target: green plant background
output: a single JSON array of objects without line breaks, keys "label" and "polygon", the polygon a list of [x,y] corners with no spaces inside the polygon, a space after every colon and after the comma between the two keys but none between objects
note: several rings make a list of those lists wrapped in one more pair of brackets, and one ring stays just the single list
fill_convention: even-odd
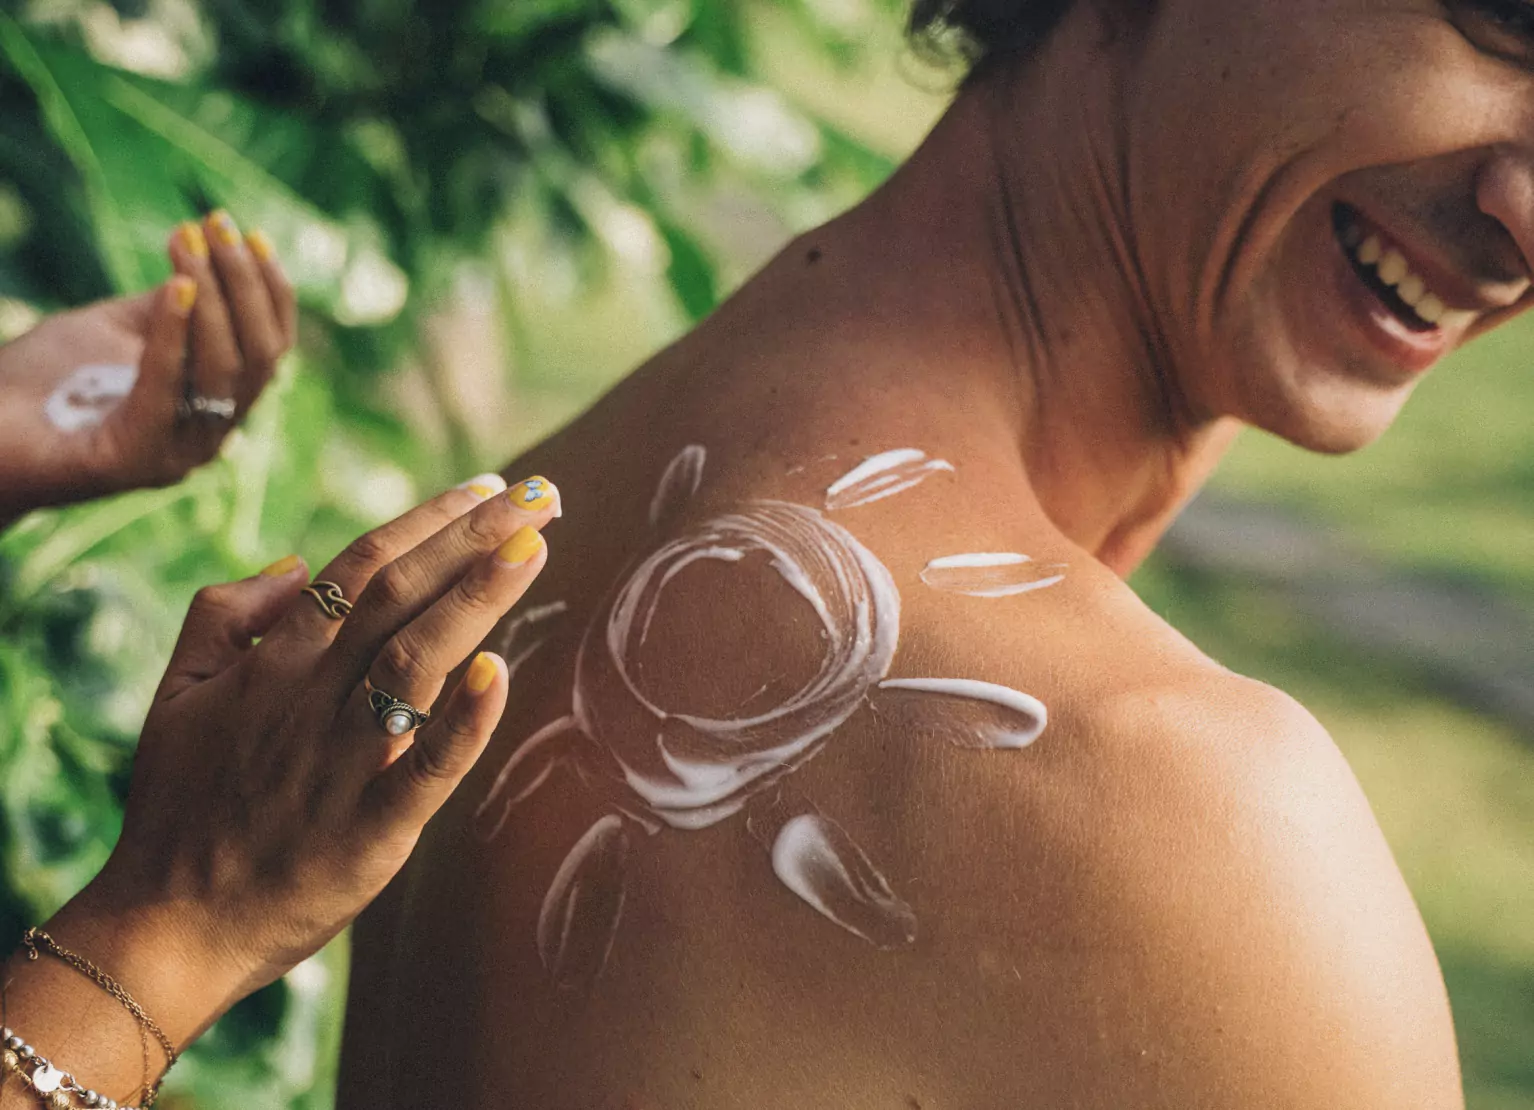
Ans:
[{"label": "green plant background", "polygon": [[[318,566],[352,536],[429,492],[505,460],[570,417],[642,356],[702,315],[791,233],[834,214],[879,182],[940,110],[954,76],[920,66],[900,44],[898,0],[116,0],[0,2],[0,341],[19,333],[42,312],[144,287],[168,274],[163,243],[175,223],[219,204],[272,236],[298,287],[304,314],[300,347],[223,457],[179,486],[31,516],[0,537],[0,942],[45,916],[92,875],[113,843],[136,729],[191,592],[296,550]],[[1220,660],[1296,692],[1332,730],[1360,775],[1429,921],[1454,999],[1471,1105],[1479,1110],[1534,1110],[1534,751],[1518,730],[1426,691],[1409,665],[1343,647],[1260,589],[1211,584],[1157,559],[1135,579],[1145,598]],[[1258,436],[1240,446],[1216,484],[1227,495],[1291,504],[1386,560],[1475,579],[1534,614],[1533,379],[1526,328],[1487,341],[1436,374],[1382,445],[1349,460],[1312,459]],[[173,1073],[168,1099],[199,1107],[330,1106],[345,965],[344,940],[229,1013]]]}]

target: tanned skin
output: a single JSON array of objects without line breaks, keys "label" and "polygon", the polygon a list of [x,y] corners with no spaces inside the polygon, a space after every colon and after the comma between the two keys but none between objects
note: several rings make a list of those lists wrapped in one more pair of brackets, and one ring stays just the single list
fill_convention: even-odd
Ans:
[{"label": "tanned skin", "polygon": [[[558,482],[567,514],[548,537],[557,554],[528,603],[568,602],[556,635],[514,678],[509,715],[485,759],[428,832],[406,874],[358,925],[340,1105],[575,1110],[1241,1107],[1449,1110],[1463,1105],[1451,1017],[1435,956],[1411,898],[1349,768],[1318,723],[1284,694],[1224,670],[1145,608],[1123,582],[1247,423],[1320,451],[1353,450],[1383,432],[1423,372],[1341,291],[1352,277],[1332,224],[1338,202],[1367,215],[1444,285],[1446,350],[1524,307],[1534,229],[1534,44],[1478,4],[1393,0],[1167,0],[1132,27],[1082,1],[1031,60],[999,63],[967,86],[920,151],[869,201],[789,247],[696,331],[640,369],[571,427],[509,466],[508,479],[541,472]],[[573,656],[585,625],[624,570],[657,543],[646,516],[658,476],[685,444],[708,448],[705,477],[679,528],[761,497],[821,507],[827,485],[868,454],[914,446],[955,465],[907,493],[833,515],[889,567],[904,601],[895,674],[978,678],[1032,693],[1050,708],[1049,728],[1023,752],[973,752],[911,736],[872,710],[859,713],[782,786],[843,825],[915,911],[920,932],[912,945],[884,952],[828,921],[778,882],[747,819],[634,837],[623,916],[605,972],[588,992],[553,988],[533,942],[543,894],[568,849],[607,809],[572,774],[557,771],[488,844],[471,834],[472,815],[517,744],[570,707]],[[660,703],[728,713],[764,682],[803,678],[818,650],[791,593],[717,565],[688,571],[647,642],[642,681]],[[965,598],[924,587],[917,575],[934,555],[1011,550],[1069,568],[1060,586],[1005,599]]]}]

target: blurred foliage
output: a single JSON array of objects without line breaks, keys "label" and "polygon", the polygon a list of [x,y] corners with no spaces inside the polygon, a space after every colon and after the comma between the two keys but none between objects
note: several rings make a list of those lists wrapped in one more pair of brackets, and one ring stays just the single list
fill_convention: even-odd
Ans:
[{"label": "blurred foliage", "polygon": [[[468,282],[526,340],[511,305],[519,290],[573,298],[622,264],[670,291],[663,331],[705,314],[741,268],[720,254],[721,211],[766,223],[765,240],[820,219],[869,190],[892,165],[823,114],[794,104],[758,69],[751,20],[768,8],[832,68],[853,66],[867,48],[869,22],[894,27],[894,0],[733,4],[670,0],[115,0],[0,2],[0,342],[52,309],[144,288],[168,275],[164,243],[175,224],[219,205],[272,237],[297,287],[304,316],[299,350],[220,460],[177,487],[32,516],[0,538],[0,943],[52,912],[100,867],[118,831],[127,764],[145,707],[192,590],[296,549],[318,566],[350,536],[479,467],[503,463],[515,444],[478,437],[463,383],[429,355]],[[173,1073],[169,1091],[202,1107],[329,1106],[345,955],[334,948],[230,1012]],[[470,384],[515,403],[518,380],[492,348],[490,380]]]}]

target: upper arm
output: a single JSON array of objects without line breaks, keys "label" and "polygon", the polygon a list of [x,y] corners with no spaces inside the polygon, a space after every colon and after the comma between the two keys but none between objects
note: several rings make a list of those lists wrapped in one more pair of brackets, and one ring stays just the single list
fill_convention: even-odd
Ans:
[{"label": "upper arm", "polygon": [[1372,1110],[1458,1110],[1463,1106],[1454,1037],[1442,977],[1419,915],[1355,779],[1322,728],[1291,700],[1265,687],[1242,681],[1243,696],[1222,708],[1200,698],[1198,718],[1163,721],[1167,749],[1199,753],[1191,774],[1185,757],[1164,783],[1165,798],[1140,850],[1130,850],[1124,920],[1134,935],[1126,976],[1138,985],[1148,1055],[1160,1054],[1155,1105]]}]

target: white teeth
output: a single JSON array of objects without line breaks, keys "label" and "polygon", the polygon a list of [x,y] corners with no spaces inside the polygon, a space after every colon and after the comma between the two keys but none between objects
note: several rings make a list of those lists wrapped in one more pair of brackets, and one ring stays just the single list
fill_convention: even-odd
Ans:
[{"label": "white teeth", "polygon": [[1409,273],[1409,268],[1404,257],[1397,251],[1392,249],[1386,253],[1378,265],[1377,272],[1379,279],[1385,284],[1393,287],[1398,285]]},{"label": "white teeth", "polygon": [[1437,324],[1442,321],[1447,310],[1441,299],[1432,294],[1427,294],[1419,301],[1414,304],[1414,310],[1426,323]]},{"label": "white teeth", "polygon": [[1358,224],[1351,224],[1339,235],[1342,242],[1361,265],[1376,268],[1376,275],[1383,284],[1393,288],[1401,301],[1410,306],[1418,317],[1427,324],[1457,329],[1468,326],[1474,316],[1473,312],[1450,309],[1438,295],[1430,291],[1422,277],[1411,272],[1408,262],[1400,251],[1387,245],[1377,233],[1364,236]]}]

